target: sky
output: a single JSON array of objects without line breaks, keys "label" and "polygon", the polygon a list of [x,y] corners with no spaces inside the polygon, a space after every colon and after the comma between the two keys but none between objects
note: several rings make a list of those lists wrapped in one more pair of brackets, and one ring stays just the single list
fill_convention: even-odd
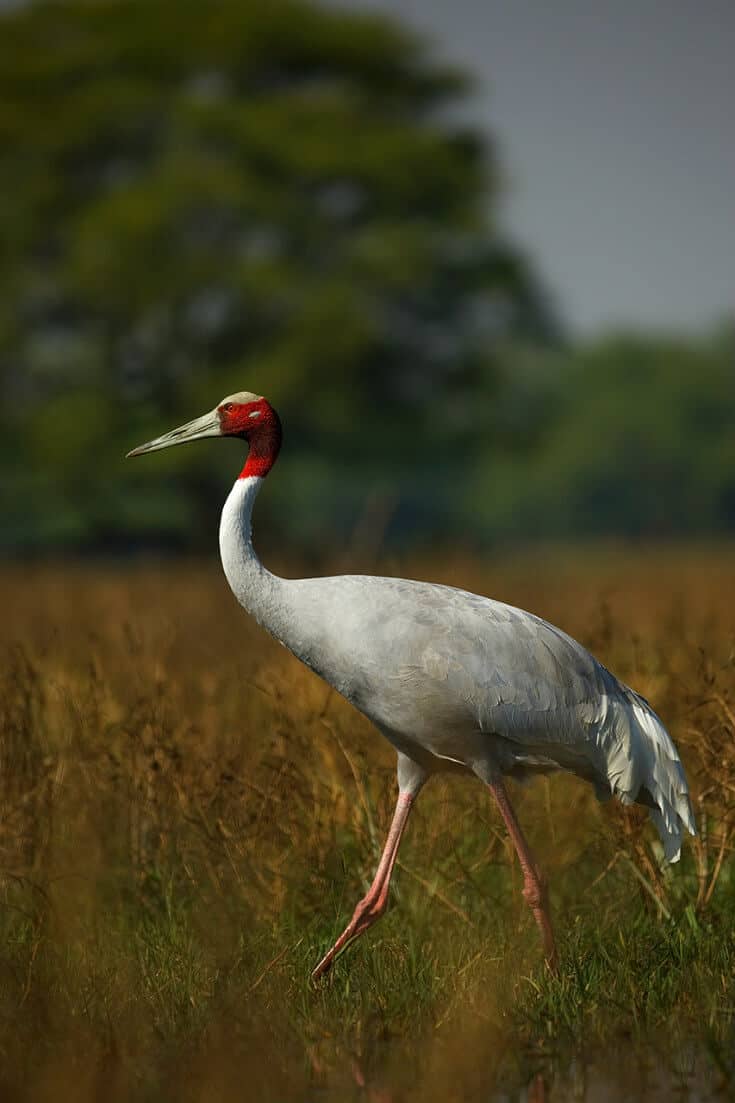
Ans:
[{"label": "sky", "polygon": [[467,69],[479,83],[467,110],[470,120],[498,140],[506,180],[501,217],[503,225],[534,259],[564,321],[578,334],[589,335],[622,325],[637,328],[700,331],[735,316],[735,2],[731,0],[552,0],[330,0],[332,7],[389,11],[431,39],[436,56]]}]

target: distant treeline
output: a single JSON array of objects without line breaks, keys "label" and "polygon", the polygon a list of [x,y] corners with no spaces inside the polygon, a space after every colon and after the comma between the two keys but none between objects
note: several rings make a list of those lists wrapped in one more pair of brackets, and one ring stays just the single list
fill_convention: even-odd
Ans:
[{"label": "distant treeline", "polygon": [[[329,394],[331,425],[322,425],[324,390],[306,386],[295,395],[273,395],[286,427],[282,456],[259,506],[259,529],[298,548],[370,556],[382,549],[439,543],[483,546],[502,540],[619,537],[637,539],[735,535],[735,333],[727,329],[707,340],[617,337],[553,353],[513,346],[498,354],[492,376],[452,398],[447,392],[403,412],[360,405],[336,375]],[[114,551],[148,548],[178,552],[213,548],[220,504],[242,461],[243,446],[235,442],[205,442],[125,463],[126,449],[212,407],[234,381],[211,368],[200,398],[165,414],[90,388],[37,399],[32,417],[16,420],[10,406],[3,410],[2,540],[4,552],[73,550]],[[252,383],[244,371],[241,386]]]},{"label": "distant treeline", "polygon": [[463,496],[463,517],[468,525],[473,517],[483,535],[564,539],[610,537],[644,539],[735,535],[735,327],[730,325],[706,338],[618,335],[575,346],[559,354],[529,359],[527,364],[510,357],[511,370],[496,413],[502,424],[496,440],[485,438]]},{"label": "distant treeline", "polygon": [[267,394],[282,414],[286,431],[283,459],[258,512],[272,514],[268,528],[304,548],[377,547],[422,541],[471,542],[539,536],[710,534],[735,528],[732,332],[699,341],[632,337],[571,349],[530,263],[496,228],[500,173],[493,141],[458,123],[466,76],[438,63],[419,40],[392,19],[338,12],[301,0],[202,5],[194,0],[56,0],[19,5],[0,13],[0,429],[0,551],[7,553],[206,548],[213,543],[219,504],[240,459],[233,444],[199,445],[124,464],[127,448],[209,409],[226,393],[245,388]]}]

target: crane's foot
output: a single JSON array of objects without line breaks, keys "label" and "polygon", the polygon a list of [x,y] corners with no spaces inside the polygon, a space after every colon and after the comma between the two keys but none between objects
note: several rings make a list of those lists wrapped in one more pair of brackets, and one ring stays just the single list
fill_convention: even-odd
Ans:
[{"label": "crane's foot", "polygon": [[323,957],[311,973],[310,978],[312,984],[315,984],[331,970],[333,962],[333,958],[331,952]]},{"label": "crane's foot", "polygon": [[384,914],[387,906],[388,894],[388,883],[380,886],[377,893],[372,889],[368,894],[357,906],[350,922],[335,943],[319,962],[311,974],[311,982],[315,983],[329,972],[336,958],[347,945],[361,935]]},{"label": "crane's foot", "polygon": [[551,918],[546,881],[534,867],[524,871],[524,882],[523,895],[533,914],[541,935],[547,965],[553,974],[558,972],[558,956]]},{"label": "crane's foot", "polygon": [[338,950],[336,943],[323,957],[312,971],[310,977],[312,984],[316,983],[324,977],[330,972],[338,954],[343,947]]}]

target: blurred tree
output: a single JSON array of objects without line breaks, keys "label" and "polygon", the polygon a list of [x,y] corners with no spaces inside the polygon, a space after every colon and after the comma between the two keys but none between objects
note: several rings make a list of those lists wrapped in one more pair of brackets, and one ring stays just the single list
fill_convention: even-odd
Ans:
[{"label": "blurred tree", "polygon": [[178,543],[192,534],[210,543],[224,480],[219,449],[184,450],[124,474],[119,457],[126,447],[209,408],[226,392],[248,387],[270,396],[287,418],[286,479],[289,526],[303,537],[353,510],[362,493],[398,482],[413,501],[412,520],[419,524],[429,443],[440,450],[423,528],[439,524],[452,506],[452,478],[477,441],[477,394],[496,390],[493,349],[514,335],[544,340],[555,334],[553,319],[526,263],[492,226],[499,179],[492,149],[450,118],[467,87],[464,77],[433,62],[419,41],[391,20],[335,12],[298,0],[211,0],[46,0],[0,14],[0,169],[4,183],[0,219],[0,390],[5,452],[23,461],[3,474],[6,546],[123,544],[134,531]]},{"label": "blurred tree", "polygon": [[[499,451],[496,441],[480,449],[473,468],[475,475],[466,486],[465,517],[471,515],[486,533],[526,538],[621,537],[651,539],[732,533],[735,529],[735,327],[730,326],[706,339],[621,334],[591,342],[557,356],[514,357],[514,382],[505,392],[517,409],[519,397],[529,394],[523,433],[512,446]],[[512,425],[512,410],[499,412],[505,423]]]}]

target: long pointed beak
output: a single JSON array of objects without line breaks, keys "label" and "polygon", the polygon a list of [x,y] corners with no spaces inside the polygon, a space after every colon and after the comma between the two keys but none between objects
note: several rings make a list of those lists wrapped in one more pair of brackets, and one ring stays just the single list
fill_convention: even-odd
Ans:
[{"label": "long pointed beak", "polygon": [[219,417],[216,409],[184,425],[133,449],[127,454],[127,458],[204,438],[222,435]]}]

